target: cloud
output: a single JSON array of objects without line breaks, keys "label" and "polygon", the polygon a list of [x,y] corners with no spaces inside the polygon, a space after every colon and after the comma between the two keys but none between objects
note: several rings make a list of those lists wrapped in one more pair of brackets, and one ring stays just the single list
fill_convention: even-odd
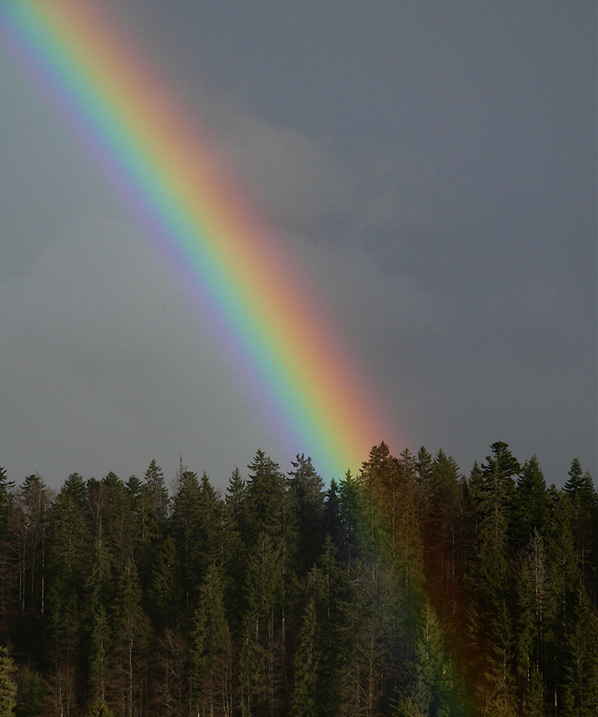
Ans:
[{"label": "cloud", "polygon": [[455,193],[426,158],[399,146],[391,153],[381,151],[371,144],[356,148],[354,152],[342,155],[331,137],[312,135],[293,127],[281,127],[247,110],[241,93],[232,93],[216,97],[204,93],[195,101],[212,136],[219,138],[220,145],[229,160],[228,168],[245,188],[257,207],[262,208],[281,229],[317,241],[335,241],[343,244],[365,242],[372,233],[407,230],[438,225],[448,206],[455,203]]}]

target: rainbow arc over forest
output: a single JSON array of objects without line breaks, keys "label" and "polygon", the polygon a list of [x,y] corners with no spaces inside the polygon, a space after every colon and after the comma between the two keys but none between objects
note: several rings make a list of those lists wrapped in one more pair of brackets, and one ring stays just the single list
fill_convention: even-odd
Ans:
[{"label": "rainbow arc over forest", "polygon": [[221,338],[239,352],[237,369],[256,392],[267,397],[264,410],[275,412],[296,444],[296,450],[312,456],[315,466],[326,480],[359,468],[373,444],[389,438],[381,410],[330,322],[323,318],[323,307],[306,291],[272,231],[261,223],[249,202],[219,170],[213,144],[143,55],[135,49],[131,36],[101,4],[76,0],[5,0],[0,10],[0,25],[32,70],[37,84],[69,122],[132,210],[169,258],[174,258],[201,303],[201,314]]}]

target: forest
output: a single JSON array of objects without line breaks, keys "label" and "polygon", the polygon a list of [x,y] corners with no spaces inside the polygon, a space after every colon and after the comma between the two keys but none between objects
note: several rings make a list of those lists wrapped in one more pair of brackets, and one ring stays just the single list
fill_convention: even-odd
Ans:
[{"label": "forest", "polygon": [[257,451],[245,474],[236,469],[222,492],[181,462],[176,477],[168,481],[154,459],[142,478],[124,480],[111,473],[100,479],[71,474],[54,494],[39,474],[27,476],[19,486],[0,468],[0,715],[57,715],[73,717],[155,715],[324,717],[329,716],[461,717],[578,716],[598,715],[598,498],[592,477],[575,458],[561,488],[547,486],[536,456],[519,463],[506,443],[497,442],[467,476],[444,451],[392,454],[385,442],[373,447],[359,473],[325,484],[310,459],[298,454],[287,473],[262,451]]}]

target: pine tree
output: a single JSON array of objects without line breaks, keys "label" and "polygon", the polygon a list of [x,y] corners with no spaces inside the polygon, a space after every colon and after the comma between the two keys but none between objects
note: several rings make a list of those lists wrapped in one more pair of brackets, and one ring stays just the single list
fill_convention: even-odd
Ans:
[{"label": "pine tree", "polygon": [[425,555],[426,579],[430,590],[438,599],[437,609],[445,626],[456,619],[457,602],[461,596],[461,574],[464,558],[462,553],[464,518],[464,507],[463,494],[459,479],[459,467],[455,461],[440,449],[427,470],[425,489],[425,506],[422,521],[422,532]]},{"label": "pine tree", "polygon": [[316,616],[318,659],[318,680],[317,697],[318,711],[320,715],[337,714],[340,703],[340,685],[343,665],[348,659],[342,646],[347,643],[347,633],[343,631],[343,603],[349,598],[348,575],[339,562],[337,546],[328,534],[316,568],[311,571],[307,579],[306,593],[315,600]]},{"label": "pine tree", "polygon": [[112,575],[112,569],[114,561],[113,550],[107,537],[107,526],[109,519],[109,506],[108,489],[104,482],[92,479],[87,482],[88,499],[87,503],[88,521],[92,538],[92,556],[90,568],[86,580],[86,591],[89,597],[89,607],[92,612],[103,604],[111,604],[114,598],[115,587]]},{"label": "pine tree", "polygon": [[281,697],[282,676],[280,655],[283,643],[281,631],[281,620],[283,589],[283,555],[282,546],[264,531],[259,536],[253,553],[249,559],[246,583],[247,607],[241,654],[241,678],[244,695],[245,711],[263,710],[267,713],[276,709]]},{"label": "pine tree", "polygon": [[[469,623],[472,636],[478,647],[477,653],[486,657],[471,673],[471,679],[476,679],[481,701],[485,704],[484,713],[506,715],[514,714],[510,666],[513,655],[513,633],[510,609],[512,590],[508,545],[508,526],[515,488],[513,477],[520,472],[520,466],[505,443],[500,442],[492,445],[492,455],[487,457],[481,471],[475,474],[470,494],[475,502],[471,507],[470,523],[473,530],[473,543],[468,563],[466,581],[471,597],[469,607]],[[482,651],[481,646],[487,643],[489,647]]]},{"label": "pine tree", "polygon": [[342,659],[342,667],[339,675],[340,697],[339,714],[347,715],[360,714],[371,715],[384,714],[390,690],[396,681],[399,660],[392,650],[405,642],[404,626],[397,608],[399,603],[404,606],[401,586],[385,577],[379,565],[354,560],[349,570],[348,590],[339,602],[339,608],[341,625],[338,634],[338,649]]},{"label": "pine tree", "polygon": [[3,633],[14,621],[14,616],[18,609],[18,601],[17,594],[18,584],[17,573],[13,552],[15,548],[14,541],[14,531],[9,529],[10,525],[15,526],[17,521],[15,502],[13,491],[14,483],[8,480],[6,470],[0,466],[0,629]]},{"label": "pine tree", "polygon": [[342,542],[341,503],[338,483],[333,478],[326,493],[325,500],[323,521],[324,535],[330,537],[337,549],[340,549]]},{"label": "pine tree", "polygon": [[221,568],[212,563],[208,569],[200,588],[198,605],[194,617],[192,635],[192,683],[194,691],[194,702],[197,713],[208,715],[231,715],[233,707],[233,656],[232,641],[225,610],[224,582]]},{"label": "pine tree", "polygon": [[294,669],[295,673],[294,686],[291,695],[290,713],[291,717],[312,717],[318,713],[317,695],[319,660],[317,642],[317,621],[315,600],[312,596],[308,601],[304,612],[302,624],[298,634],[298,644],[294,660]]},{"label": "pine tree", "polygon": [[404,696],[395,700],[397,714],[408,714],[412,712],[416,714],[431,715],[438,717],[449,717],[457,714],[452,710],[455,703],[453,692],[454,677],[451,661],[444,648],[442,634],[437,615],[429,601],[425,600],[418,623],[413,657],[408,667],[409,679],[407,687],[403,688]]},{"label": "pine tree", "polygon": [[108,701],[119,705],[119,710],[127,717],[131,717],[138,712],[142,712],[138,705],[143,704],[143,682],[140,678],[142,673],[149,631],[146,617],[143,612],[141,604],[141,591],[136,566],[130,557],[123,567],[118,582],[118,588],[114,608],[114,625],[111,658],[113,678],[110,687],[111,699]]},{"label": "pine tree", "polygon": [[48,686],[40,674],[32,670],[28,666],[24,666],[20,670],[17,677],[17,706],[16,713],[17,717],[36,717],[45,711]]},{"label": "pine tree", "polygon": [[231,609],[231,627],[237,632],[241,627],[241,614],[244,597],[243,588],[245,582],[246,552],[245,537],[248,531],[248,493],[246,483],[242,477],[239,470],[235,469],[230,478],[225,497],[227,531],[230,542],[230,548],[228,552],[228,570],[231,580],[229,602]]},{"label": "pine tree", "polygon": [[3,537],[7,526],[8,514],[11,507],[12,499],[11,492],[14,487],[14,482],[8,480],[6,469],[0,466],[0,540]]},{"label": "pine tree", "polygon": [[13,660],[9,656],[6,647],[0,647],[0,714],[7,717],[14,714],[16,703],[17,686],[13,678],[15,668]]},{"label": "pine tree", "polygon": [[117,573],[123,569],[125,563],[134,556],[138,540],[138,526],[134,513],[127,487],[119,477],[111,472],[101,481],[104,488],[104,509],[105,513],[104,532],[104,538],[106,546],[111,556],[111,561]]},{"label": "pine tree", "polygon": [[18,521],[15,526],[15,533],[12,538],[18,547],[20,580],[19,600],[21,616],[26,612],[36,615],[42,615],[45,610],[46,589],[45,572],[47,525],[47,513],[50,501],[48,490],[41,476],[34,474],[27,477],[18,492]]},{"label": "pine tree", "polygon": [[154,626],[159,630],[166,628],[173,628],[180,624],[183,605],[183,600],[180,587],[180,574],[175,545],[172,538],[169,534],[161,543],[155,555],[150,576],[147,594],[150,615],[152,616]]},{"label": "pine tree", "polygon": [[521,475],[518,481],[514,499],[513,517],[510,532],[515,539],[516,546],[521,548],[525,547],[536,529],[542,534],[548,515],[548,501],[545,481],[536,456],[532,456],[532,458],[524,464]]},{"label": "pine tree", "polygon": [[95,700],[90,706],[85,715],[85,717],[114,717],[114,713],[110,710],[104,702],[100,700]]},{"label": "pine tree", "polygon": [[560,714],[568,717],[597,714],[598,710],[598,615],[591,607],[584,588],[580,585],[569,617],[570,627],[565,639],[565,654],[562,681],[562,693]]},{"label": "pine tree", "polygon": [[101,603],[95,610],[93,615],[90,639],[89,664],[89,686],[91,696],[102,702],[106,699],[108,674],[108,659],[111,642],[111,629],[105,608]]},{"label": "pine tree", "polygon": [[282,536],[284,531],[285,518],[287,511],[286,501],[287,503],[285,480],[279,466],[262,451],[258,450],[253,461],[248,467],[250,472],[247,486],[248,492],[248,529],[247,544],[250,549],[262,533],[266,533],[276,540]]},{"label": "pine tree", "polygon": [[515,650],[517,675],[520,687],[520,714],[531,717],[540,717],[544,712],[544,690],[542,673],[545,648],[545,620],[547,581],[546,564],[543,539],[536,528],[530,541],[525,555],[521,562],[516,588],[515,635]]},{"label": "pine tree", "polygon": [[358,557],[361,547],[360,524],[363,499],[362,494],[362,488],[359,482],[348,470],[344,477],[339,483],[340,505],[340,536],[337,544],[341,561],[346,564],[350,565],[353,559]]},{"label": "pine tree", "polygon": [[289,475],[290,510],[296,516],[299,541],[297,552],[299,566],[298,573],[304,576],[315,563],[321,552],[324,538],[324,482],[316,472],[310,459],[301,454],[296,456],[296,460],[292,462],[293,470]]},{"label": "pine tree", "polygon": [[424,446],[421,446],[418,452],[416,465],[417,475],[417,481],[427,492],[431,479],[433,459],[432,456]]},{"label": "pine tree", "polygon": [[200,485],[196,473],[184,469],[178,477],[178,489],[173,501],[173,511],[171,520],[172,532],[177,550],[178,560],[180,565],[183,589],[184,603],[186,614],[190,611],[193,586],[198,584],[200,579],[198,567],[199,560],[198,556],[199,544],[198,538],[200,530],[199,519],[200,521],[202,499]]},{"label": "pine tree", "polygon": [[592,559],[596,552],[596,546],[595,542],[598,538],[598,500],[591,476],[588,472],[584,473],[578,460],[574,458],[569,473],[569,478],[564,487],[564,491],[570,502],[572,509],[572,532],[574,537],[575,545],[580,557],[582,575],[587,589],[595,595],[595,589],[598,567]]},{"label": "pine tree", "polygon": [[83,479],[76,473],[68,477],[49,510],[47,589],[47,617],[50,641],[50,652],[54,668],[52,684],[54,700],[60,710],[68,712],[74,708],[78,685],[81,680],[80,668],[83,651],[83,624],[89,616],[86,604],[87,598],[85,589],[88,567],[92,560],[92,536],[85,516],[87,492]]}]

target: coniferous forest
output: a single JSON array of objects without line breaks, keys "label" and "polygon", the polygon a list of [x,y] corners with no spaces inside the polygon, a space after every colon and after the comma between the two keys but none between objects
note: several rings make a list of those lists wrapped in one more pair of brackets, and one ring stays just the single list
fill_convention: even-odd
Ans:
[{"label": "coniferous forest", "polygon": [[0,715],[91,715],[330,716],[585,716],[598,714],[598,501],[592,478],[574,459],[562,489],[547,486],[535,456],[521,464],[501,441],[466,476],[445,452],[391,455],[385,443],[374,447],[359,473],[325,485],[309,459],[298,455],[289,474],[259,450],[245,473],[234,471],[223,494],[182,463],[172,486],[154,459],[143,477],[86,479],[73,472],[54,495],[38,474],[29,476],[17,487],[0,468]]}]

